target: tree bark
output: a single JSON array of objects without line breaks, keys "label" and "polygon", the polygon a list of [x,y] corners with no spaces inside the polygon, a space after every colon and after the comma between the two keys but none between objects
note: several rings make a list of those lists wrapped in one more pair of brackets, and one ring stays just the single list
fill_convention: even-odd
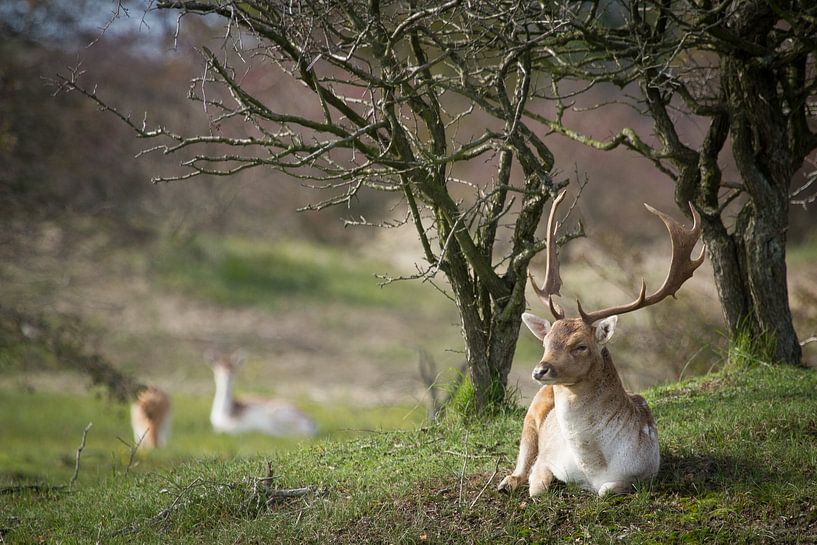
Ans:
[{"label": "tree bark", "polygon": [[741,265],[741,241],[735,239],[728,233],[720,220],[719,215],[713,218],[702,215],[704,244],[713,269],[715,283],[730,338],[734,338],[747,318],[751,313],[752,302],[747,289],[748,281],[744,269]]},{"label": "tree bark", "polygon": [[[742,251],[743,275],[751,304],[746,317],[756,333],[770,333],[775,340],[774,357],[783,363],[801,365],[801,350],[793,324],[788,297],[786,266],[786,237],[788,226],[789,188],[798,161],[789,136],[788,117],[778,96],[775,73],[756,62],[735,55],[725,58],[722,64],[722,79],[730,115],[730,133],[732,141],[732,153],[749,199],[742,210],[734,237],[741,237],[735,243]],[[737,29],[748,39],[759,39],[767,34],[776,19],[766,5],[767,16],[749,17],[751,28]]]},{"label": "tree bark", "polygon": [[[779,362],[801,365],[801,350],[793,325],[788,298],[785,255],[790,183],[804,156],[806,131],[792,125],[798,118],[787,113],[778,88],[779,76],[749,53],[736,50],[721,57],[721,112],[713,115],[707,136],[697,153],[683,145],[674,133],[674,126],[666,116],[667,98],[651,89],[647,89],[657,129],[667,147],[674,151],[679,172],[676,189],[676,203],[684,211],[688,201],[694,201],[702,212],[703,238],[713,267],[715,281],[730,339],[744,331],[754,336],[766,334],[775,342],[773,357]],[[731,137],[731,149],[742,183],[741,190],[746,197],[732,233],[728,232],[722,218],[721,175],[718,158],[728,136]],[[746,2],[733,19],[732,30],[747,44],[756,44],[761,49],[777,19],[767,2]]]},{"label": "tree bark", "polygon": [[494,303],[487,308],[481,306],[476,294],[476,284],[468,271],[467,262],[453,239],[447,255],[445,271],[452,288],[461,319],[462,332],[465,339],[465,353],[469,371],[469,378],[473,388],[477,412],[501,405],[505,399],[507,380],[512,365],[521,322],[521,315],[525,309],[524,289],[525,275],[521,284],[511,278],[520,278],[516,274],[504,276],[503,281],[509,285],[511,295],[504,306]]}]

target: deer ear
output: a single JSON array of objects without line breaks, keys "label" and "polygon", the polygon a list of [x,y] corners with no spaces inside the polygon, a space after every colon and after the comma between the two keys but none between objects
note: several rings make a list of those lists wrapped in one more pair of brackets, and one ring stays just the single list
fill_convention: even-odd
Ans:
[{"label": "deer ear", "polygon": [[246,353],[243,349],[239,348],[232,353],[230,357],[230,361],[234,368],[240,367],[244,362],[246,358]]},{"label": "deer ear", "polygon": [[619,317],[615,315],[601,321],[596,325],[595,332],[595,338],[598,343],[602,345],[607,343],[613,335]]},{"label": "deer ear", "polygon": [[522,313],[522,320],[529,329],[538,339],[543,340],[548,333],[551,327],[550,322],[531,313]]}]

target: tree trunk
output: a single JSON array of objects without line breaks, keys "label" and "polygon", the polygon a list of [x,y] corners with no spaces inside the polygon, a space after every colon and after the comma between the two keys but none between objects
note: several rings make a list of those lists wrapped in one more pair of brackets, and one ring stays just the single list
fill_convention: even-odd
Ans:
[{"label": "tree trunk", "polygon": [[[527,280],[527,268],[533,254],[527,255],[527,250],[534,242],[536,228],[542,216],[544,205],[553,192],[553,183],[547,172],[552,165],[537,161],[529,151],[519,146],[520,161],[526,176],[525,188],[526,194],[514,228],[512,254],[518,258],[512,260],[507,271],[499,280],[507,290],[508,296],[497,297],[492,294],[476,269],[470,274],[467,260],[455,237],[449,237],[451,227],[442,215],[437,217],[442,240],[449,240],[450,248],[445,254],[446,264],[444,270],[452,286],[461,317],[470,379],[474,392],[477,412],[501,405],[505,400],[508,375],[511,369],[521,324],[521,316],[525,309],[525,288]],[[490,243],[481,249],[487,264],[492,262],[493,236],[489,236]]]},{"label": "tree trunk", "polygon": [[471,312],[461,312],[463,332],[466,340],[466,359],[468,363],[470,380],[474,390],[476,407],[479,413],[487,408],[500,406],[505,400],[508,377],[512,365],[521,324],[521,316],[524,311],[524,297],[521,306],[515,303],[513,308],[499,309],[495,308],[489,317],[483,317]]},{"label": "tree trunk", "polygon": [[801,365],[801,351],[793,325],[788,302],[785,257],[785,234],[767,217],[756,214],[754,206],[748,204],[742,213],[744,225],[739,226],[735,234],[728,234],[719,220],[713,226],[704,219],[704,239],[714,272],[715,283],[718,291],[724,317],[731,339],[744,330],[753,335],[770,334],[775,341],[774,356],[779,362]]},{"label": "tree trunk", "polygon": [[[505,399],[507,380],[513,361],[521,323],[521,315],[524,311],[524,297],[511,297],[509,304],[512,308],[499,308],[494,306],[487,316],[479,311],[478,299],[474,296],[473,282],[464,265],[464,260],[451,255],[447,272],[459,310],[463,335],[465,339],[465,351],[471,384],[473,388],[477,412],[501,405]],[[524,294],[524,283],[520,287]]]},{"label": "tree trunk", "polygon": [[727,326],[730,338],[734,338],[747,318],[751,313],[752,302],[747,288],[748,284],[744,268],[740,265],[741,244],[728,233],[720,220],[719,215],[712,218],[702,215],[703,227],[703,237],[709,259],[713,266],[714,278],[720,301],[723,315]]},{"label": "tree trunk", "polygon": [[[742,289],[746,291],[750,307],[744,310],[731,301],[723,301],[731,332],[735,331],[734,317],[743,318],[754,334],[769,333],[775,341],[774,356],[777,361],[795,365],[801,365],[801,350],[793,324],[789,305],[785,256],[788,223],[789,187],[795,170],[796,152],[792,150],[787,128],[787,116],[777,96],[775,79],[769,70],[735,56],[722,62],[724,88],[730,113],[730,133],[732,141],[732,151],[748,200],[739,216],[732,244],[737,250],[737,265],[742,269],[740,275]],[[730,268],[730,277],[721,278],[724,287],[733,280]]]},{"label": "tree trunk", "polygon": [[[682,175],[676,188],[676,202],[682,210],[691,199],[697,203],[702,212],[703,238],[713,267],[715,281],[730,339],[743,331],[753,335],[769,334],[775,343],[773,355],[779,362],[801,365],[801,353],[789,308],[785,256],[786,235],[788,224],[788,188],[798,159],[790,148],[786,134],[786,118],[775,98],[767,75],[734,58],[723,62],[724,92],[730,115],[714,119],[697,159],[697,169],[682,163]],[[717,158],[728,133],[732,139],[732,151],[747,198],[731,234],[723,223],[720,199],[721,178]]]},{"label": "tree trunk", "polygon": [[450,237],[450,227],[440,214],[438,219],[441,236],[446,239],[450,238],[449,247],[444,255],[445,265],[444,270],[452,288],[461,319],[461,325],[465,343],[465,353],[469,371],[469,378],[474,391],[476,410],[479,412],[501,400],[505,390],[496,387],[495,374],[489,355],[488,345],[490,323],[486,323],[480,312],[476,291],[476,283],[469,273],[467,262],[455,238]]},{"label": "tree trunk", "polygon": [[745,251],[745,263],[748,285],[753,303],[752,308],[758,331],[770,333],[775,341],[774,354],[777,361],[801,366],[801,349],[793,324],[788,298],[788,293],[785,254],[786,241],[787,213],[780,215],[767,213],[769,210],[758,209],[756,204],[751,206],[747,227],[743,235],[743,244]]}]

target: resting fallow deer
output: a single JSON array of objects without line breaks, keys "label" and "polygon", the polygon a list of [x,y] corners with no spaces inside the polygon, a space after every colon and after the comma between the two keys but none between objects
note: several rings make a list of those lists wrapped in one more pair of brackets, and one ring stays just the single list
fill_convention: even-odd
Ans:
[{"label": "resting fallow deer", "polygon": [[568,318],[551,297],[559,294],[561,282],[555,245],[555,211],[564,197],[563,191],[553,202],[548,222],[546,278],[541,289],[529,273],[533,290],[556,318],[552,323],[531,313],[523,313],[522,320],[543,345],[544,355],[533,371],[532,378],[543,385],[532,401],[524,420],[517,463],[514,471],[499,484],[499,491],[511,492],[527,480],[531,498],[546,492],[554,479],[575,483],[602,496],[611,493],[624,493],[630,489],[634,481],[653,477],[659,469],[660,456],[657,430],[647,403],[641,396],[626,393],[606,345],[613,335],[619,315],[652,305],[675,293],[703,262],[703,253],[693,260],[692,251],[700,235],[700,217],[690,203],[694,226],[687,230],[670,217],[646,204],[647,209],[661,219],[669,230],[672,246],[670,270],[662,286],[650,295],[646,295],[646,283],[642,280],[640,295],[632,303],[587,313],[577,301],[580,318]]},{"label": "resting fallow deer", "polygon": [[209,420],[215,431],[225,433],[259,432],[274,436],[314,436],[317,428],[313,420],[287,401],[275,399],[268,399],[259,397],[234,399],[233,390],[236,372],[244,361],[243,351],[236,351],[229,357],[221,356],[211,353],[205,355],[213,370],[216,389]]},{"label": "resting fallow deer", "polygon": [[131,422],[136,444],[149,448],[156,448],[166,445],[170,434],[171,407],[169,394],[154,386],[148,386],[139,392],[136,399],[131,405]]}]

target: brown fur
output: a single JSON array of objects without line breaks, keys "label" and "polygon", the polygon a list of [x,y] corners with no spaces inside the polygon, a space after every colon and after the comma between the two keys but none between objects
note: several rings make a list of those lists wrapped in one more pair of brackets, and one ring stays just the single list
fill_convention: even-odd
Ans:
[{"label": "brown fur", "polygon": [[230,408],[230,415],[236,417],[240,417],[247,409],[247,404],[242,400],[235,399],[237,400],[233,400],[232,404]]},{"label": "brown fur", "polygon": [[165,392],[154,386],[149,386],[138,394],[137,398],[132,405],[132,419],[135,425],[148,430],[143,439],[142,445],[151,448],[160,447],[160,432],[170,414],[170,398]]},{"label": "brown fur", "polygon": [[[544,355],[534,371],[535,379],[546,383],[535,396],[525,417],[516,468],[499,486],[500,490],[511,491],[529,479],[531,496],[538,495],[549,487],[554,477],[551,467],[565,468],[562,453],[570,452],[574,470],[559,469],[572,477],[558,477],[587,479],[587,484],[601,494],[626,490],[631,482],[630,476],[647,476],[657,469],[657,454],[655,426],[647,404],[641,396],[629,394],[625,391],[608,349],[603,344],[612,334],[614,323],[600,330],[577,319],[556,320],[549,329],[537,329],[537,323],[527,323],[543,339]],[[622,458],[616,445],[622,445],[629,454]]]}]

